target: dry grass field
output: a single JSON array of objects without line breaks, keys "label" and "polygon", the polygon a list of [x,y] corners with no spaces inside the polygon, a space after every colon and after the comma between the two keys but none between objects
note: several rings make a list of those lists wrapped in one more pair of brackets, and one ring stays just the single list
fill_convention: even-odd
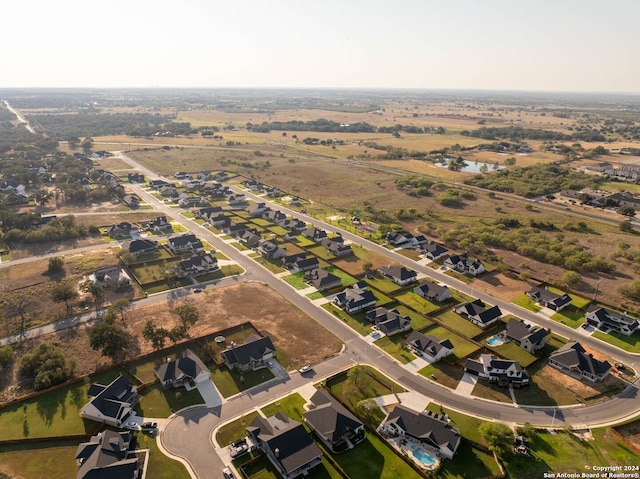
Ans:
[{"label": "dry grass field", "polygon": [[[316,321],[284,299],[268,286],[258,283],[244,283],[237,285],[206,291],[199,295],[190,297],[188,301],[199,309],[200,319],[189,331],[192,338],[208,335],[249,321],[263,334],[271,337],[276,347],[278,360],[288,368],[296,368],[303,364],[314,364],[340,352],[342,342],[327,329],[320,327]],[[87,331],[89,324],[44,336],[39,339],[24,341],[23,350],[28,352],[37,343],[42,341],[59,345],[68,356],[76,360],[76,375],[81,376],[111,365],[112,361],[90,348]],[[141,308],[135,308],[126,314],[126,325],[132,339],[125,360],[130,360],[153,351],[152,346],[142,338],[141,331],[148,320],[169,329],[178,324],[178,317],[169,311],[179,302],[169,302]],[[15,362],[12,371],[5,371],[4,381],[0,381],[0,404],[27,392],[18,385]]]}]

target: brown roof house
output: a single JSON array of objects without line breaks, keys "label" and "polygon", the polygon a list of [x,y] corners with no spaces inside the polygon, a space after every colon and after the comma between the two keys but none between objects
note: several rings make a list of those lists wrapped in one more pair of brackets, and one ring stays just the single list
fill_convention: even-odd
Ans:
[{"label": "brown roof house", "polygon": [[612,365],[607,361],[601,361],[594,358],[592,354],[586,352],[582,345],[576,342],[566,344],[549,355],[549,365],[579,379],[586,379],[592,382],[603,380],[609,373]]}]

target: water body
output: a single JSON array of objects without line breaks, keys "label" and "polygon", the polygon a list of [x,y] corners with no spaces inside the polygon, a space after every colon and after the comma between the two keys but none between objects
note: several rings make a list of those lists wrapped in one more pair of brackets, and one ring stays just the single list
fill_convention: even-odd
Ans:
[{"label": "water body", "polygon": [[[469,172],[474,173],[481,173],[482,166],[487,166],[487,172],[494,171],[495,165],[491,163],[479,162],[471,161],[465,161],[466,165],[460,168],[459,171]],[[442,160],[444,162],[439,162],[435,163],[436,166],[444,168],[447,168],[450,160],[449,158]],[[498,169],[502,169],[506,167],[502,165],[498,165]]]}]

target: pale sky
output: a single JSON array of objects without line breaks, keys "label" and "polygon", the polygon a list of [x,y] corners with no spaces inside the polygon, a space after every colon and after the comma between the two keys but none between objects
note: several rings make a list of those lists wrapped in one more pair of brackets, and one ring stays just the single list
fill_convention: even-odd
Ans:
[{"label": "pale sky", "polygon": [[25,0],[1,2],[0,11],[0,87],[257,87],[404,88],[640,92],[640,0],[171,0]]}]

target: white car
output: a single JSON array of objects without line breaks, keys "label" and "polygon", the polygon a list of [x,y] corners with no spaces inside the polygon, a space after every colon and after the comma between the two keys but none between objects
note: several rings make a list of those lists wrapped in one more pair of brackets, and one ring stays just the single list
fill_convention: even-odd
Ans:
[{"label": "white car", "polygon": [[312,367],[310,365],[306,365],[299,369],[299,373],[302,374],[312,371]]},{"label": "white car", "polygon": [[123,426],[129,429],[136,430],[138,430],[139,426],[140,425],[136,422],[134,421],[130,421],[126,423]]},{"label": "white car", "polygon": [[223,473],[224,479],[235,479],[235,477],[231,471],[228,467],[226,467],[223,469]]}]

